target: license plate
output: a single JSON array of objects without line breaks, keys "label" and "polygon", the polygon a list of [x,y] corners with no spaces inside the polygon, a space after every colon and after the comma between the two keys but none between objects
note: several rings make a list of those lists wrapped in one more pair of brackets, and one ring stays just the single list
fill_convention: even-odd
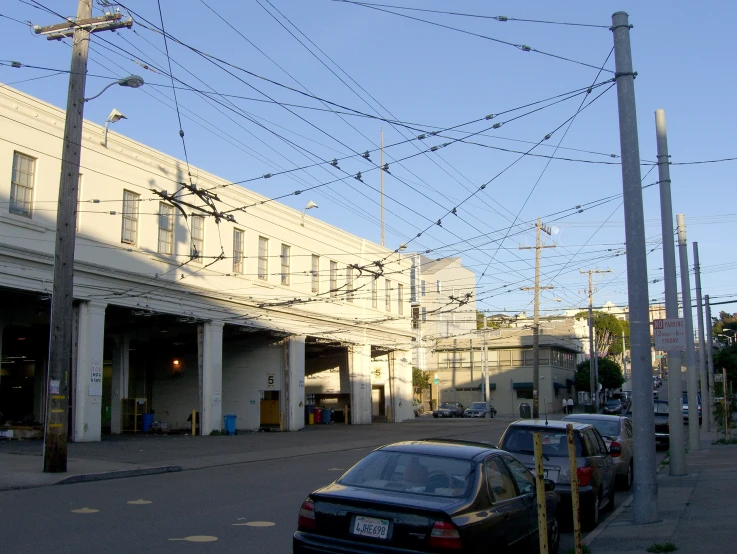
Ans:
[{"label": "license plate", "polygon": [[382,539],[386,539],[388,535],[389,525],[389,521],[385,519],[372,518],[361,516],[356,516],[354,522],[352,532],[355,535],[377,538]]}]

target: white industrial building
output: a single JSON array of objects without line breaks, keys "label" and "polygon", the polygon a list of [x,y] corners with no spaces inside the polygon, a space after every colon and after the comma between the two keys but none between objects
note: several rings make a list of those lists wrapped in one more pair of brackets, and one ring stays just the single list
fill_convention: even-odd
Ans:
[{"label": "white industrial building", "polygon": [[[192,166],[192,184],[217,194],[213,210],[233,215],[234,221],[220,220],[202,210],[203,199],[180,185],[189,181],[185,163],[111,131],[103,146],[104,127],[84,122],[74,278],[75,316],[74,349],[70,366],[70,431],[73,441],[99,441],[103,432],[119,433],[141,428],[140,413],[153,412],[156,420],[170,429],[187,428],[189,415],[199,411],[202,435],[222,429],[224,414],[236,415],[239,430],[282,424],[286,430],[298,430],[305,425],[305,403],[349,409],[350,422],[364,425],[378,415],[395,422],[413,417],[411,355],[416,331],[412,329],[409,288],[411,260],[322,222]],[[0,331],[0,411],[7,422],[43,422],[54,246],[65,111],[8,87],[0,88]],[[159,194],[175,194],[192,206],[167,202]]]}]

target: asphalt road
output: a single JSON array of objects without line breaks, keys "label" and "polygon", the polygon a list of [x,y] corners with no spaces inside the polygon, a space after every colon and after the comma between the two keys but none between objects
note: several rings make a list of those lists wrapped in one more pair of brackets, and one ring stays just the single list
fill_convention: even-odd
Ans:
[{"label": "asphalt road", "polygon": [[[335,452],[285,459],[249,463],[169,474],[0,492],[0,510],[3,531],[0,551],[17,553],[49,551],[54,552],[204,552],[289,553],[299,507],[309,492],[330,482],[372,449],[339,450]],[[496,443],[509,420],[494,420],[482,428],[467,420],[456,420],[451,430],[443,426],[443,436]],[[429,437],[436,422],[426,416],[416,424],[426,428]],[[572,533],[564,533],[560,550],[564,552],[573,545]],[[615,499],[618,506],[629,493],[620,491]]]}]

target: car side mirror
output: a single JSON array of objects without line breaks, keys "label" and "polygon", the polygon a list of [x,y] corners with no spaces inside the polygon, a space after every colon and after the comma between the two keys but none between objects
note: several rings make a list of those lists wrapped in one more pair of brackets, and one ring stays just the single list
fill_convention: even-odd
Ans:
[{"label": "car side mirror", "polygon": [[545,491],[547,492],[551,492],[555,490],[555,483],[553,480],[549,479],[545,479],[544,481]]}]

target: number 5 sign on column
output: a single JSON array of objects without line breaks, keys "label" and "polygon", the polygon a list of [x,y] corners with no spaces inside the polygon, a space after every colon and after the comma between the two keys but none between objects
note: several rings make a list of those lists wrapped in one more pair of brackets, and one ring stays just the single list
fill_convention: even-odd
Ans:
[{"label": "number 5 sign on column", "polygon": [[273,374],[268,374],[267,377],[267,387],[269,388],[273,388],[275,384],[275,375]]}]

